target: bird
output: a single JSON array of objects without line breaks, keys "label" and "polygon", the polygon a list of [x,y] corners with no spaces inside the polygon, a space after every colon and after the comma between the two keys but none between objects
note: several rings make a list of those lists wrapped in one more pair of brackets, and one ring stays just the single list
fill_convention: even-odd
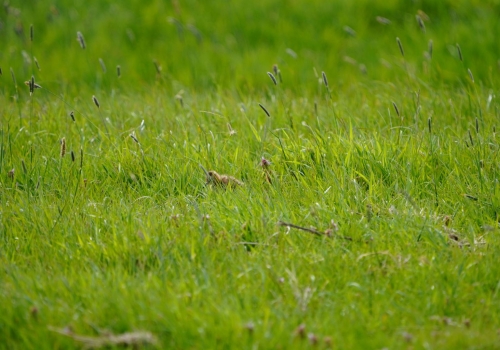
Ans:
[{"label": "bird", "polygon": [[244,186],[244,183],[233,176],[221,174],[213,170],[207,171],[200,163],[200,166],[206,174],[206,185],[212,185],[213,187],[224,188],[235,188],[240,186]]}]

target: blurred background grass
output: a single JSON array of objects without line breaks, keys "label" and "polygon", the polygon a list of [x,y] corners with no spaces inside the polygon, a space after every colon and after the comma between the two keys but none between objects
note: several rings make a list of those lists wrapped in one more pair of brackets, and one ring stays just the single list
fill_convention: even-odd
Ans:
[{"label": "blurred background grass", "polygon": [[[220,2],[190,1],[130,1],[116,2],[48,1],[33,0],[29,2],[11,1],[1,14],[0,36],[3,48],[0,57],[5,79],[10,66],[19,77],[30,77],[34,67],[23,58],[22,50],[36,56],[42,68],[36,78],[46,84],[64,84],[64,89],[81,88],[83,83],[92,88],[120,88],[128,91],[147,87],[158,78],[153,61],[161,65],[164,83],[173,88],[188,86],[194,89],[232,89],[247,93],[267,83],[265,74],[275,63],[280,66],[287,89],[305,93],[314,77],[314,70],[329,72],[330,83],[337,88],[365,79],[358,65],[364,65],[368,79],[394,82],[405,79],[404,72],[394,59],[400,55],[395,39],[401,38],[410,72],[418,78],[453,85],[458,82],[457,70],[462,64],[458,59],[456,44],[461,46],[465,66],[471,70],[477,80],[489,83],[498,72],[499,49],[496,36],[500,31],[500,3],[496,1],[318,1],[255,1],[250,5],[242,1]],[[88,49],[82,51],[76,39],[76,31],[83,32]],[[423,58],[430,39],[434,44],[432,62]],[[35,41],[29,43],[29,28],[32,23],[35,29]],[[117,81],[115,70],[118,64],[122,69],[122,83]],[[106,74],[100,72],[99,58],[103,59],[108,70]],[[425,34],[416,19],[419,13],[425,25]],[[388,19],[391,24],[384,24],[377,20],[377,16]]]}]

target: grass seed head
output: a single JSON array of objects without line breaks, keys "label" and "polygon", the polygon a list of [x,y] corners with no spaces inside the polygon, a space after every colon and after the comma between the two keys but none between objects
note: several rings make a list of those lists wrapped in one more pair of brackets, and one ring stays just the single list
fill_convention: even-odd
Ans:
[{"label": "grass seed head", "polygon": [[237,133],[232,127],[230,123],[227,123],[228,131],[229,131],[229,135],[232,136],[236,134]]},{"label": "grass seed head", "polygon": [[74,112],[72,110],[70,113],[70,116],[73,122],[75,122]]},{"label": "grass seed head", "polygon": [[471,145],[472,146],[474,146],[474,143],[471,132],[469,131],[471,130],[468,130],[468,134]]},{"label": "grass seed head", "polygon": [[313,346],[318,344],[318,337],[313,333],[308,333],[308,337],[309,341]]},{"label": "grass seed head", "polygon": [[122,77],[121,76],[121,66],[119,65],[117,65],[116,69],[118,78]]},{"label": "grass seed head", "polygon": [[430,59],[432,59],[433,51],[433,40],[429,40],[428,45],[428,54]]},{"label": "grass seed head", "polygon": [[17,84],[14,72],[11,66],[10,70],[11,74],[12,81],[13,79],[14,86],[18,87],[17,86]]},{"label": "grass seed head", "polygon": [[323,82],[326,88],[330,87],[329,86],[327,77],[325,72],[323,70],[322,75]]},{"label": "grass seed head", "polygon": [[294,333],[294,337],[295,336],[299,338],[304,339],[306,336],[305,329],[306,331],[306,326],[305,324],[301,324],[295,329]]},{"label": "grass seed head", "polygon": [[329,348],[332,346],[332,338],[329,336],[325,336],[327,337],[324,337],[323,341],[326,347]]},{"label": "grass seed head", "polygon": [[277,81],[275,77],[271,72],[267,72],[268,75],[274,84],[275,85],[277,85]]},{"label": "grass seed head", "polygon": [[261,108],[265,113],[268,117],[270,117],[270,113],[268,111],[263,105],[259,103],[259,105]]},{"label": "grass seed head", "polygon": [[267,169],[268,169],[271,164],[271,162],[265,158],[263,157],[261,157],[261,161],[260,164],[262,168]]},{"label": "grass seed head", "polygon": [[94,94],[92,97],[92,99],[94,103],[97,107],[99,110],[100,106],[99,102],[98,100],[95,96]]},{"label": "grass seed head", "polygon": [[162,68],[160,64],[159,64],[157,60],[153,60],[153,63],[155,67],[157,74],[161,74]]},{"label": "grass seed head", "polygon": [[390,20],[386,18],[381,16],[377,16],[376,18],[377,22],[381,23],[379,24],[387,25],[391,24],[391,21]]},{"label": "grass seed head", "polygon": [[421,16],[417,14],[416,17],[417,22],[420,28],[424,33],[426,32],[426,28],[423,20]]},{"label": "grass seed head", "polygon": [[80,169],[84,168],[83,167],[83,165],[84,155],[83,148],[81,148],[80,153],[81,160],[80,161]]},{"label": "grass seed head", "polygon": [[404,50],[401,42],[398,36],[396,39],[400,52],[403,57],[405,56],[404,54]]},{"label": "grass seed head", "polygon": [[99,61],[101,68],[104,74],[105,73],[106,73],[107,70],[104,62],[102,58],[99,58]]},{"label": "grass seed head", "polygon": [[40,70],[41,72],[41,69],[38,61],[36,57],[33,57],[35,64],[39,72]]},{"label": "grass seed head", "polygon": [[32,23],[30,26],[30,41],[33,42],[34,40],[34,28]]},{"label": "grass seed head", "polygon": [[473,75],[470,69],[467,69],[470,80],[471,78],[472,83],[476,82],[474,80],[474,79]]},{"label": "grass seed head", "polygon": [[79,43],[82,49],[86,49],[86,45],[85,40],[83,35],[79,30],[77,33],[77,40]]},{"label": "grass seed head", "polygon": [[395,102],[392,102],[394,108],[396,113],[398,116],[399,118],[400,116],[400,112]]},{"label": "grass seed head", "polygon": [[135,132],[136,131],[132,132],[129,136],[138,144],[139,144],[139,142],[135,134]]},{"label": "grass seed head", "polygon": [[66,152],[66,141],[64,136],[60,141],[60,156],[61,158],[65,156]]},{"label": "grass seed head", "polygon": [[458,54],[460,61],[464,62],[463,61],[463,58],[461,49],[458,43],[456,45]]},{"label": "grass seed head", "polygon": [[32,74],[30,85],[29,83],[30,96],[31,95],[32,95],[34,91],[35,82],[34,77]]}]

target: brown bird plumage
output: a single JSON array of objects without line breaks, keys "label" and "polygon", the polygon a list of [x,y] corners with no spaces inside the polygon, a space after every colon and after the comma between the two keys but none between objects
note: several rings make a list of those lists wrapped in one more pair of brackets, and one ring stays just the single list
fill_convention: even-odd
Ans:
[{"label": "brown bird plumage", "polygon": [[245,184],[241,181],[232,176],[219,174],[215,171],[211,170],[212,171],[208,171],[207,180],[207,184],[211,184],[216,187],[218,187],[227,188],[225,187],[233,188],[244,185]]}]

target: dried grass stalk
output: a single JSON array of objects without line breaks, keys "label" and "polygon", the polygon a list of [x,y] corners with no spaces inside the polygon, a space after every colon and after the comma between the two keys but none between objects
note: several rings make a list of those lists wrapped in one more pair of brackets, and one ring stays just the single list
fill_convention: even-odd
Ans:
[{"label": "dried grass stalk", "polygon": [[119,334],[108,333],[97,336],[87,336],[75,334],[72,330],[67,327],[62,329],[51,327],[49,327],[50,330],[60,334],[71,338],[82,345],[85,349],[94,349],[106,347],[115,347],[120,346],[125,347],[138,348],[145,345],[158,345],[158,340],[151,332],[143,331],[130,332]]}]

